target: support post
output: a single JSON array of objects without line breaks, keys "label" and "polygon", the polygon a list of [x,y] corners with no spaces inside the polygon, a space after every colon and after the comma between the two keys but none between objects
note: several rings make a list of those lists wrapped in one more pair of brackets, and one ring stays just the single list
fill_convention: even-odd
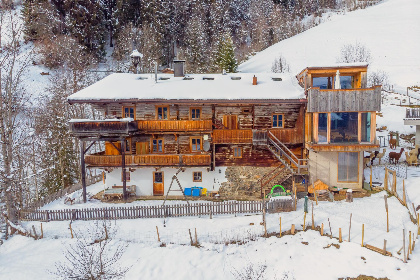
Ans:
[{"label": "support post", "polygon": [[364,247],[364,224],[362,224],[362,238],[361,247]]},{"label": "support post", "polygon": [[282,234],[281,225],[281,217],[280,216],[279,221],[280,229],[279,236],[280,238]]},{"label": "support post", "polygon": [[80,144],[81,168],[81,179],[83,191],[83,202],[85,203],[87,202],[86,187],[86,183],[85,164],[85,158],[84,160],[85,148],[84,150],[85,142],[82,140],[80,140]]},{"label": "support post", "polygon": [[349,232],[348,241],[349,243],[351,239],[350,234],[351,236],[351,227],[352,213],[351,212],[350,217]]},{"label": "support post", "polygon": [[121,140],[121,147],[122,165],[122,170],[123,188],[123,197],[124,201],[127,201],[126,184],[126,174],[125,157],[125,152],[126,150],[125,141],[126,143],[125,138]]},{"label": "support post", "polygon": [[386,210],[387,222],[387,232],[389,232],[389,216],[388,207],[387,198],[387,194],[384,195],[385,205]]},{"label": "support post", "polygon": [[405,244],[405,229],[403,229],[403,251],[404,263],[408,262],[407,261],[406,249]]}]

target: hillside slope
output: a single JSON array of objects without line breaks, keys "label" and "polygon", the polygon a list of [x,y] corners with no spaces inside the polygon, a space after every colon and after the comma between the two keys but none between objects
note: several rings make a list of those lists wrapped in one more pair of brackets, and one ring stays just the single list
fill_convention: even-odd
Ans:
[{"label": "hillside slope", "polygon": [[239,72],[270,72],[274,58],[281,53],[289,63],[293,74],[298,72],[307,66],[335,64],[341,48],[345,44],[353,44],[358,42],[364,45],[371,51],[372,61],[370,65],[370,71],[381,70],[387,72],[390,78],[390,83],[395,85],[400,90],[407,86],[420,83],[420,0],[389,0],[378,5],[363,10],[359,10],[342,15],[332,16],[330,21],[315,27],[293,37],[280,42],[262,51],[239,66]]}]

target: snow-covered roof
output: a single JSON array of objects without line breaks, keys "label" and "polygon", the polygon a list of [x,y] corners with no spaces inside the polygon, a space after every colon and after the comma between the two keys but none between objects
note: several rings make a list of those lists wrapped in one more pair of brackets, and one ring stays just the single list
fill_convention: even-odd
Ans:
[{"label": "snow-covered roof", "polygon": [[364,62],[356,62],[352,63],[340,63],[320,65],[309,66],[304,69],[310,69],[327,68],[348,68],[353,67],[351,68],[364,67],[368,67],[368,63]]},{"label": "snow-covered roof", "polygon": [[[111,101],[172,100],[260,100],[266,99],[270,100],[299,99],[304,98],[303,90],[298,84],[297,80],[293,75],[289,74],[266,73],[262,74],[251,74],[234,73],[225,75],[219,74],[192,74],[185,77],[175,77],[170,74],[158,74],[157,82],[156,84],[154,74],[142,74],[116,73],[110,75],[90,86],[70,96],[67,100],[71,103]],[[258,81],[257,85],[252,84],[254,75],[256,76]]]}]

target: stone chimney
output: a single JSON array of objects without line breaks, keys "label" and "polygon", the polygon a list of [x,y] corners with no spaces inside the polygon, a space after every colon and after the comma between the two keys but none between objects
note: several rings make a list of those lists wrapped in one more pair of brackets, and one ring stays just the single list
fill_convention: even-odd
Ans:
[{"label": "stone chimney", "polygon": [[173,61],[174,69],[174,77],[183,77],[184,75],[184,70],[185,60],[175,60]]},{"label": "stone chimney", "polygon": [[252,84],[255,85],[257,85],[257,77],[254,75]]}]

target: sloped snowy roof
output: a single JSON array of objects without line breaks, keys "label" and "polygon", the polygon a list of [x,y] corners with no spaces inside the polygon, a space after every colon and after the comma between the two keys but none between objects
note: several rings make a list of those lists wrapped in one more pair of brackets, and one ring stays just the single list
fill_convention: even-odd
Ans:
[{"label": "sloped snowy roof", "polygon": [[[266,73],[262,74],[248,74],[234,73],[225,75],[219,74],[195,74],[184,77],[175,77],[170,74],[158,74],[158,79],[156,84],[154,74],[142,74],[116,73],[110,75],[90,86],[70,96],[67,100],[71,103],[110,101],[126,101],[157,100],[161,99],[172,100],[257,100],[268,99],[268,100],[299,99],[304,98],[303,90],[298,84],[296,79],[293,75],[289,74]],[[257,77],[258,85],[252,85],[254,75]],[[281,78],[281,81],[274,78]]]}]

